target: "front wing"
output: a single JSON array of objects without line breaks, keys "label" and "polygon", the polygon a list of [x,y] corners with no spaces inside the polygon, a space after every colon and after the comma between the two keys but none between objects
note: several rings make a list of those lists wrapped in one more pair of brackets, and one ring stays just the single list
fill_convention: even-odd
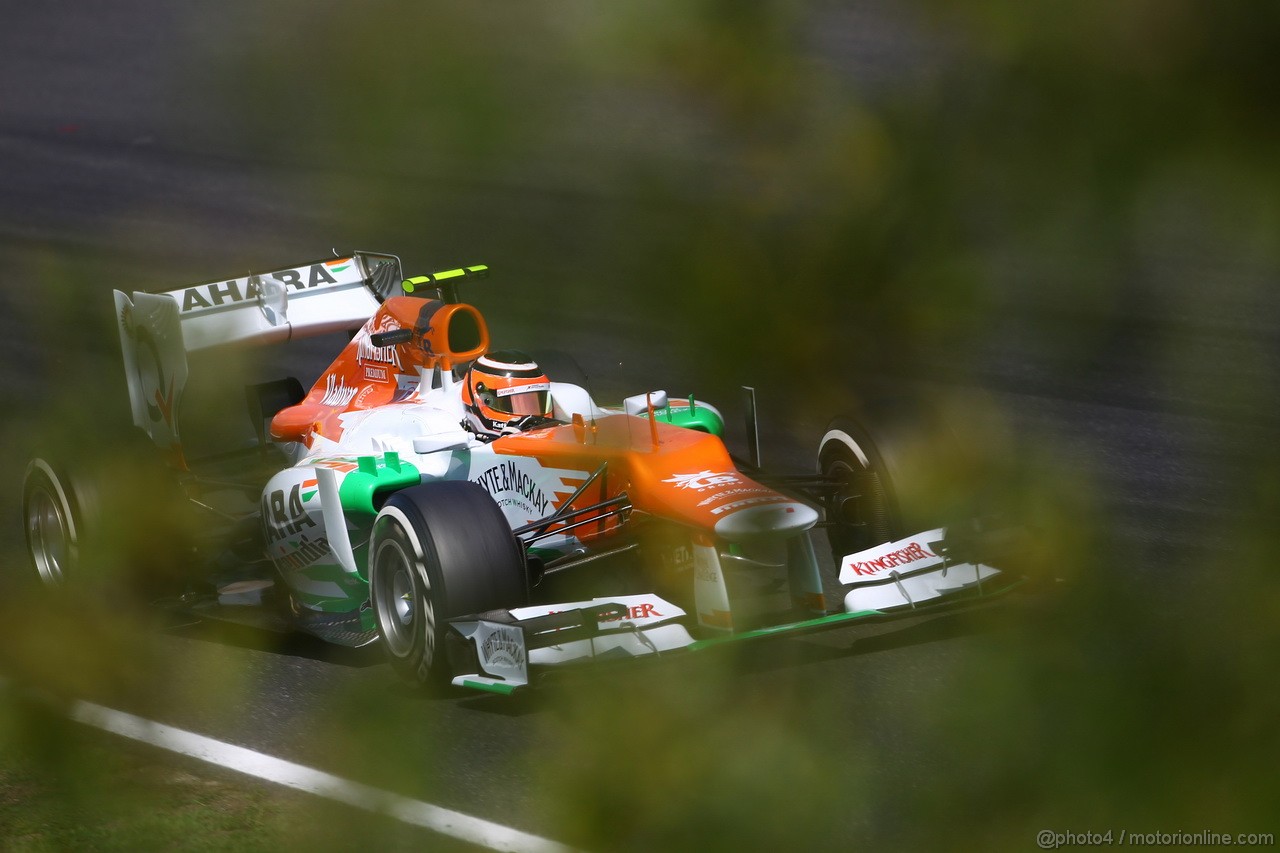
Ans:
[{"label": "front wing", "polygon": [[448,650],[454,685],[508,695],[530,684],[532,673],[576,664],[690,653],[734,642],[823,630],[859,621],[890,618],[954,604],[988,598],[1018,587],[1023,579],[973,557],[972,543],[948,542],[945,529],[935,529],[846,556],[841,562],[842,611],[801,620],[696,638],[696,622],[681,608],[652,593],[493,611],[450,620]]}]

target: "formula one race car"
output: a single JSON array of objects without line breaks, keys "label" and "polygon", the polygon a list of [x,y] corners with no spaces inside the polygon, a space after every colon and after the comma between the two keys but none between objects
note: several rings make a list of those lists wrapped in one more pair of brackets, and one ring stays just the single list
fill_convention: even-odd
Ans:
[{"label": "formula one race car", "polygon": [[[151,456],[165,458],[164,483],[146,498],[195,514],[199,539],[184,545],[182,606],[197,615],[236,620],[259,610],[332,643],[355,647],[380,641],[396,670],[414,682],[444,681],[504,694],[528,683],[532,672],[582,661],[690,651],[736,639],[822,628],[939,602],[985,596],[1017,583],[940,529],[906,535],[898,526],[889,468],[872,438],[853,420],[839,421],[821,438],[816,475],[771,477],[760,470],[752,400],[747,418],[750,461],[734,461],[722,440],[723,419],[709,403],[656,391],[629,397],[616,407],[598,405],[584,385],[550,380],[532,357],[493,349],[483,315],[458,299],[458,285],[488,273],[482,265],[406,279],[395,255],[360,253],[156,293],[114,294],[133,423],[146,436]],[[294,377],[253,383],[245,399],[257,436],[225,453],[196,453],[180,425],[195,358],[331,333],[350,334],[343,349],[307,392]],[[114,502],[111,481],[39,456],[27,467],[23,506],[29,552],[40,580],[55,587],[90,572],[101,533],[126,514],[147,516]],[[813,536],[824,527],[840,568],[838,605],[829,609]]]}]

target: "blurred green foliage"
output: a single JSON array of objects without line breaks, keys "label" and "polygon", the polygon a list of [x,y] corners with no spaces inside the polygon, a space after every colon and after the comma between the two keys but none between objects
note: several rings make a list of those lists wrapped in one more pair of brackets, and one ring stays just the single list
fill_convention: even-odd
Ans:
[{"label": "blurred green foliage", "polygon": [[[1006,414],[961,391],[940,405],[991,428],[964,434],[966,452],[920,471],[907,487],[942,511],[969,496],[953,488],[979,470],[1034,516],[1046,544],[1044,571],[1068,579],[1047,601],[948,622],[967,648],[917,683],[910,672],[841,689],[810,681],[809,659],[793,645],[644,680],[556,692],[515,724],[529,729],[530,752],[506,760],[538,781],[537,803],[571,843],[592,849],[758,849],[874,842],[899,848],[1030,848],[1037,831],[1275,831],[1280,583],[1276,570],[1280,469],[1263,402],[1276,395],[1274,337],[1236,328],[1241,318],[1274,321],[1274,278],[1280,262],[1280,116],[1273,107],[1280,29],[1275,6],[1180,2],[863,5],[848,19],[843,4],[729,0],[524,5],[383,0],[358,6],[279,0],[255,9],[243,50],[216,78],[245,135],[371,246],[402,250],[416,272],[444,263],[485,261],[504,271],[499,322],[520,333],[613,317],[627,331],[670,323],[654,358],[691,362],[712,381],[737,381],[743,362],[769,365],[808,418],[827,414],[855,377],[932,375],[965,389],[991,368],[990,338],[1012,323],[1031,369],[1105,382],[1109,360],[1135,360],[1169,406],[1225,415],[1207,427],[1225,497],[1198,520],[1205,545],[1172,555],[1153,536],[1122,549],[1087,461],[1065,465],[1052,448],[1021,447],[1036,464],[988,466],[1011,457]],[[306,722],[391,783],[426,771],[386,762],[413,709],[399,704],[372,726],[363,694],[340,698]],[[68,691],[85,689],[74,673],[96,671],[113,684],[142,682],[107,630],[85,671],[48,646],[26,658],[32,668],[67,673]],[[841,70],[841,51],[886,40],[906,63],[872,84]],[[736,675],[774,666],[784,689],[764,693]],[[212,666],[235,697],[235,667]],[[827,41],[827,25],[852,39]],[[861,640],[830,654],[858,653]]]}]

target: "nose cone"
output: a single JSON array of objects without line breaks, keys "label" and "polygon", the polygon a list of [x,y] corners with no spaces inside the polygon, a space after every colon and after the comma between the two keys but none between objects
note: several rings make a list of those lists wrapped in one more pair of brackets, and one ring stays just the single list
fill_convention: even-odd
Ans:
[{"label": "nose cone", "polygon": [[792,500],[745,507],[733,511],[716,521],[714,528],[717,535],[730,542],[748,540],[766,536],[784,536],[810,529],[819,519],[818,511],[804,504]]}]

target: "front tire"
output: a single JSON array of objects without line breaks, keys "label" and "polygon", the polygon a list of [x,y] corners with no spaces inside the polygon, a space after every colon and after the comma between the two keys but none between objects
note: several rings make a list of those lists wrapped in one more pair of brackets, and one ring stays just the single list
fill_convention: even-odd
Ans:
[{"label": "front tire", "polygon": [[827,520],[834,524],[827,528],[833,558],[838,564],[844,556],[902,537],[904,533],[901,515],[897,502],[889,466],[879,447],[862,424],[847,418],[839,418],[830,424],[820,443],[817,463],[820,474],[838,482],[838,487],[826,504]]},{"label": "front tire", "polygon": [[443,650],[449,618],[495,609],[522,606],[529,598],[524,553],[500,509],[482,487],[464,480],[423,484],[393,494],[376,517],[370,541],[369,562],[370,595],[380,637],[393,668],[404,678],[419,685],[446,681],[449,669]]}]

